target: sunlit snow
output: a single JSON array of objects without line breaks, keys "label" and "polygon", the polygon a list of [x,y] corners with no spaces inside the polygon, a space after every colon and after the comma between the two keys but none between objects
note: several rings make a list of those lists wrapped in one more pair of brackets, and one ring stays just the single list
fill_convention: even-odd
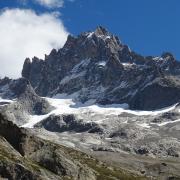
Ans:
[{"label": "sunlit snow", "polygon": [[87,38],[91,38],[94,33],[95,32],[90,32],[87,37]]},{"label": "sunlit snow", "polygon": [[5,106],[3,105],[9,104],[13,102],[13,100],[5,99],[4,99],[0,97],[0,106]]},{"label": "sunlit snow", "polygon": [[180,122],[180,119],[176,119],[178,120],[164,122],[156,124],[159,126],[164,126],[168,124],[177,123],[175,122]]},{"label": "sunlit snow", "polygon": [[[95,104],[95,100],[90,100],[83,104],[79,102],[76,101],[76,99],[77,93],[70,95],[63,94],[59,94],[52,98],[46,98],[49,102],[51,105],[55,107],[55,109],[48,114],[44,115],[37,116],[30,116],[29,121],[29,122],[23,125],[23,127],[32,128],[36,124],[46,118],[50,115],[52,114],[56,115],[67,114],[77,114],[79,115],[84,114],[88,114],[88,116],[93,116],[94,114],[111,115],[119,115],[123,113],[134,114],[132,115],[141,116],[146,116],[150,115],[153,116],[170,111],[174,109],[176,109],[175,108],[177,104],[174,105],[170,107],[154,111],[141,111],[129,110],[128,108],[128,104],[119,104],[103,105]],[[149,124],[138,124],[143,127],[149,128]],[[103,121],[98,121],[95,123],[99,123]]]},{"label": "sunlit snow", "polygon": [[106,62],[105,61],[101,61],[97,64],[101,66],[105,66],[106,64]]},{"label": "sunlit snow", "polygon": [[141,124],[137,124],[140,126],[144,128],[150,128],[151,126],[147,123],[143,123]]}]

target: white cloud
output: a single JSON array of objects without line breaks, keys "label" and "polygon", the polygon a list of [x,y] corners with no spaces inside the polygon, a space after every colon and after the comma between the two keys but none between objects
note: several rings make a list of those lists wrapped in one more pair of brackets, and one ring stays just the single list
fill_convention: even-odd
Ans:
[{"label": "white cloud", "polygon": [[34,0],[37,2],[41,5],[49,8],[58,8],[63,6],[64,2],[64,0]]},{"label": "white cloud", "polygon": [[26,57],[30,57],[36,56],[44,59],[44,54],[49,53],[52,48],[59,48],[63,46],[67,38],[68,34],[62,22],[56,15],[52,14],[43,14],[37,15],[34,11],[30,10],[14,9],[6,9],[0,13],[0,77],[8,76],[14,78],[16,78],[20,76],[21,71],[24,60]]},{"label": "white cloud", "polygon": [[[31,0],[32,2],[40,5],[45,7],[49,9],[53,9],[60,8],[64,6],[65,2],[73,2],[76,0]],[[31,1],[27,0],[18,0],[18,2],[24,5],[29,5],[27,4]]]}]

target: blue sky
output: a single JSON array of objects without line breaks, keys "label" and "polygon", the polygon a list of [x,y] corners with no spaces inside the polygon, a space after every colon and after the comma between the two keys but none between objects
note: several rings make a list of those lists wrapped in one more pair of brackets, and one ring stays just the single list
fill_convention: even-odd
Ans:
[{"label": "blue sky", "polygon": [[69,4],[64,8],[62,10],[63,18],[65,25],[69,31],[75,34],[86,30],[91,29],[100,24],[108,28],[112,32],[118,35],[123,42],[128,44],[131,48],[140,53],[144,55],[160,55],[164,51],[171,51],[180,61],[180,0],[110,0],[77,0],[76,2]]},{"label": "blue sky", "polygon": [[1,0],[0,3],[0,9],[7,8],[32,9],[38,14],[47,13],[60,12],[61,15],[58,17],[63,25],[69,33],[76,35],[82,32],[90,30],[94,30],[96,26],[101,25],[105,27],[110,31],[116,35],[118,35],[122,42],[130,46],[131,49],[143,55],[152,55],[157,56],[162,54],[162,52],[167,51],[173,53],[176,58],[180,60],[180,0],[110,0],[47,0],[47,1],[64,2],[63,5],[49,7],[42,4],[38,3],[38,1],[46,1],[46,0]]}]

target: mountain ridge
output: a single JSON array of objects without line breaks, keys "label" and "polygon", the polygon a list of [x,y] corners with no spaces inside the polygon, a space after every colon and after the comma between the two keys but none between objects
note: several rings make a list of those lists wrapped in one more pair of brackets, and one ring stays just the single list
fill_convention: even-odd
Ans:
[{"label": "mountain ridge", "polygon": [[[131,109],[147,110],[151,110],[166,107],[174,104],[178,102],[180,98],[180,84],[179,80],[180,70],[180,62],[177,61],[171,53],[163,53],[161,57],[151,57],[153,56],[144,57],[134,52],[126,45],[122,44],[118,37],[110,33],[104,28],[100,26],[94,32],[85,32],[76,37],[69,35],[65,44],[64,47],[58,50],[53,49],[50,54],[45,56],[45,60],[41,60],[35,57],[31,61],[28,57],[25,61],[22,72],[22,76],[28,79],[37,93],[42,96],[52,96],[63,93],[71,94],[78,92],[80,101],[85,102],[91,99],[96,99],[96,102],[100,104],[117,104],[128,103]],[[154,93],[155,89],[157,89],[156,94],[152,97],[151,97]]]}]

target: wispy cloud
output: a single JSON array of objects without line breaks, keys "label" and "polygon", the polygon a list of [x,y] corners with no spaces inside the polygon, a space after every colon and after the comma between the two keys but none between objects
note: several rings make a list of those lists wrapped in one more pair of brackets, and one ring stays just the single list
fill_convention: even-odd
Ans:
[{"label": "wispy cloud", "polygon": [[43,6],[50,8],[58,8],[63,7],[64,3],[64,0],[35,0],[36,2]]},{"label": "wispy cloud", "polygon": [[30,57],[37,56],[43,58],[45,54],[50,52],[52,48],[59,48],[63,46],[66,40],[68,33],[59,17],[55,14],[51,14],[47,13],[41,14],[40,15],[31,10],[13,9],[6,9],[0,13],[0,72],[0,76],[9,76],[15,78],[19,77],[25,57]]},{"label": "wispy cloud", "polygon": [[49,9],[53,9],[60,8],[64,6],[65,2],[73,2],[76,0],[29,0],[31,1],[27,0],[17,0],[18,2],[24,5],[28,5],[30,1],[36,4],[40,4],[38,5],[45,7]]}]

